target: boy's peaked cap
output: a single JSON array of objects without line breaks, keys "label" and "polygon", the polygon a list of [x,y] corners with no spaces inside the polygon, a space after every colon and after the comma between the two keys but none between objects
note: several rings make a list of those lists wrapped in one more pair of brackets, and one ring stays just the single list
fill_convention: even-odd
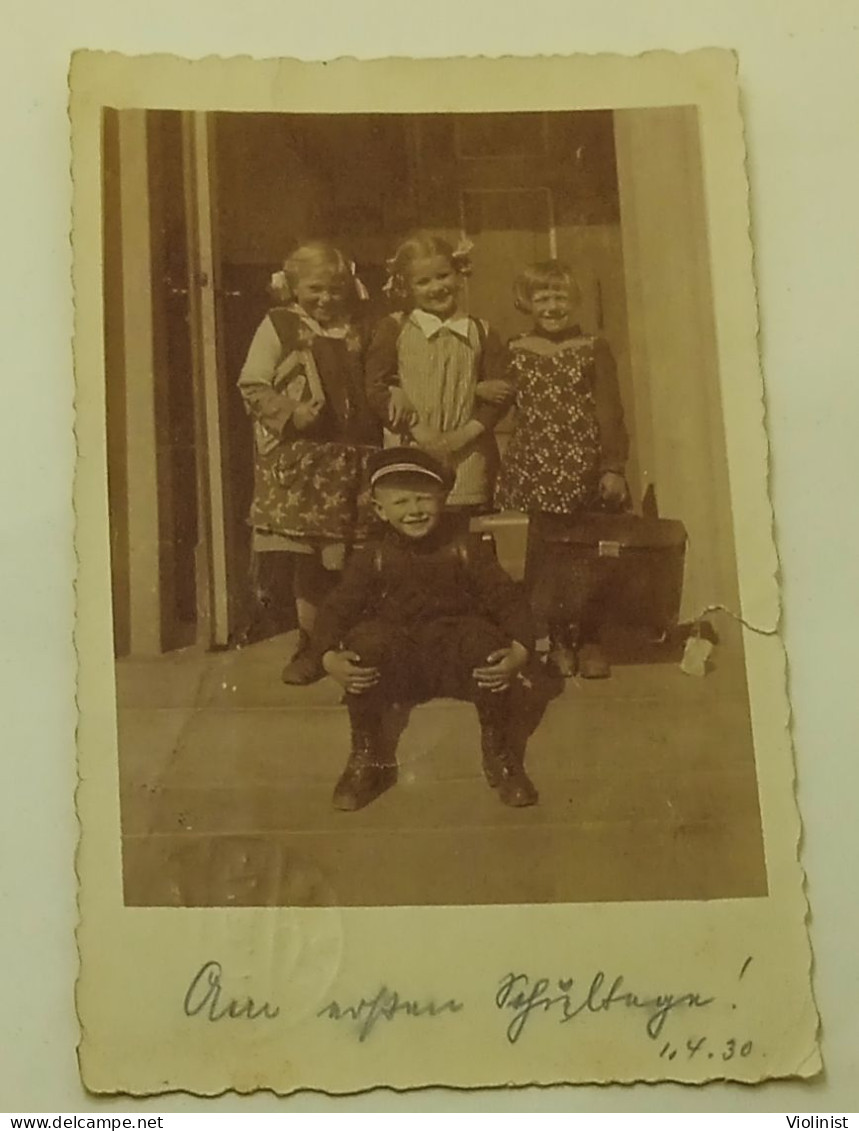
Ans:
[{"label": "boy's peaked cap", "polygon": [[453,487],[454,477],[452,470],[433,456],[418,447],[402,447],[390,448],[372,453],[368,460],[367,469],[371,487],[383,481],[386,477],[398,474],[420,475],[432,480],[447,492]]}]

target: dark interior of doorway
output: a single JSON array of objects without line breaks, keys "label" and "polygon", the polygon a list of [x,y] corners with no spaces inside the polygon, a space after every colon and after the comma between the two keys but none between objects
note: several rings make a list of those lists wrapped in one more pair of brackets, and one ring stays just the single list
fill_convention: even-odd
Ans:
[{"label": "dark interior of doorway", "polygon": [[[214,115],[215,244],[219,257],[223,362],[230,391],[227,429],[236,503],[236,560],[247,562],[248,582],[236,639],[255,639],[292,627],[290,557],[278,554],[252,561],[249,531],[244,523],[253,489],[253,458],[249,423],[235,385],[251,336],[270,305],[269,278],[300,238],[328,238],[352,257],[371,297],[364,314],[371,320],[385,313],[386,260],[403,234],[423,226],[456,236],[464,227],[479,244],[484,225],[487,247],[497,230],[557,224],[559,231],[620,222],[612,113],[607,111],[546,114],[528,113],[459,115],[306,115],[221,113]],[[485,279],[494,273],[504,279],[499,296],[490,287],[484,299],[493,309],[479,311],[508,335],[520,328],[508,294],[516,255],[546,256],[550,245],[543,231],[512,245],[511,263],[483,264]],[[552,216],[541,221],[534,213],[534,199],[551,192]],[[497,239],[490,255],[499,256]]]}]

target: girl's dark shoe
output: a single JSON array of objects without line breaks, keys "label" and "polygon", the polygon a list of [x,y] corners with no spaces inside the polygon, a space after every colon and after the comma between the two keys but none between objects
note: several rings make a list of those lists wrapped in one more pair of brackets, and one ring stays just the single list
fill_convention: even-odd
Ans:
[{"label": "girl's dark shoe", "polygon": [[355,811],[366,806],[393,786],[397,780],[397,766],[383,761],[381,757],[381,735],[379,727],[365,727],[352,723],[352,749],[346,766],[335,787],[332,800],[335,808],[342,811]]},{"label": "girl's dark shoe", "polygon": [[584,679],[604,679],[611,677],[611,667],[600,645],[593,643],[589,643],[582,646],[578,653],[578,675]]}]

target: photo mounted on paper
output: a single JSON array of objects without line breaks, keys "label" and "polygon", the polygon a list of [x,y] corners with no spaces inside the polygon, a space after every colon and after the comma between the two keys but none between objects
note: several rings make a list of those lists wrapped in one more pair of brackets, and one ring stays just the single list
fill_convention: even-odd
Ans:
[{"label": "photo mounted on paper", "polygon": [[[80,548],[82,1021],[93,1012],[88,1062],[98,1090],[245,1087],[253,1056],[260,1056],[257,1087],[485,1084],[522,1080],[755,1079],[817,1070],[816,1016],[811,995],[778,602],[736,76],[728,52],[682,56],[442,62],[457,110],[436,110],[429,65],[410,61],[331,64],[78,56],[73,71],[78,408],[82,458],[77,497]],[[125,924],[130,950],[111,953],[116,978],[137,948],[179,943],[149,980],[148,1026],[184,1046],[159,1076],[135,1065],[135,1039],[117,1035],[91,962],[100,916]],[[786,978],[799,1020],[790,1047],[774,1051],[770,990]],[[284,1069],[276,1054],[299,1035],[304,1051]],[[238,1067],[218,1070],[210,1056],[224,1043]],[[464,1060],[455,1048],[480,1036],[485,1051]],[[90,772],[104,776],[98,803],[85,786]]]}]

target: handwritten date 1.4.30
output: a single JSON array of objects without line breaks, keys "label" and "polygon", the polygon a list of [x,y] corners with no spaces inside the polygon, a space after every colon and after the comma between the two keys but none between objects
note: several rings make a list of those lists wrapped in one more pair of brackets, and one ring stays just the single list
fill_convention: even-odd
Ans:
[{"label": "handwritten date 1.4.30", "polygon": [[705,1036],[686,1039],[685,1046],[681,1041],[676,1044],[666,1041],[660,1049],[659,1056],[672,1062],[679,1056],[687,1060],[700,1059],[730,1061],[736,1058],[745,1059],[751,1055],[754,1047],[752,1040],[742,1040],[734,1038],[718,1041],[711,1041]]}]

